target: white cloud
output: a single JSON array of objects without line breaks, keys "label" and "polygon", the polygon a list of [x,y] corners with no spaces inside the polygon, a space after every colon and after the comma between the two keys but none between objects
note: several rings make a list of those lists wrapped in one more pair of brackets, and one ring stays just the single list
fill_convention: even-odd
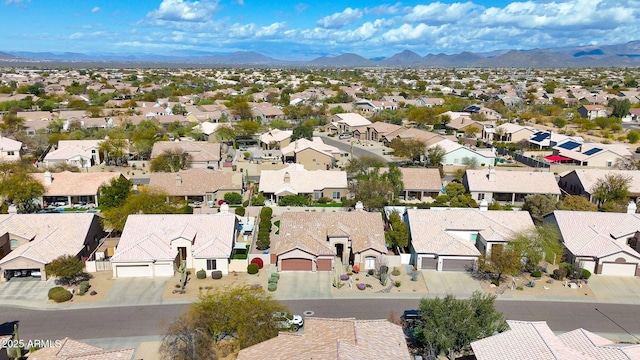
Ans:
[{"label": "white cloud", "polygon": [[418,5],[411,9],[410,13],[406,15],[404,19],[410,22],[439,23],[452,22],[471,20],[472,17],[468,17],[470,12],[479,7],[471,2],[461,3],[445,4],[440,2],[436,2],[426,5]]},{"label": "white cloud", "polygon": [[342,12],[333,14],[322,18],[318,20],[317,25],[323,28],[328,29],[338,29],[350,24],[355,21],[360,19],[363,15],[363,11],[358,9],[353,9],[349,7]]},{"label": "white cloud", "polygon": [[365,8],[364,12],[366,13],[364,14],[386,15],[395,14],[399,13],[401,10],[401,4],[399,1],[398,3],[391,5],[387,4],[383,4],[372,8]]},{"label": "white cloud", "polygon": [[101,10],[101,8],[99,7],[96,7],[92,8],[91,12],[94,13],[100,12]]},{"label": "white cloud", "polygon": [[214,12],[218,10],[218,1],[203,0],[199,1],[177,0],[163,0],[158,9],[148,13],[147,17],[159,20],[174,21],[180,21],[203,22],[209,20]]},{"label": "white cloud", "polygon": [[28,4],[31,3],[31,0],[5,0],[4,3],[5,5],[9,6],[14,5],[20,7],[27,7]]}]

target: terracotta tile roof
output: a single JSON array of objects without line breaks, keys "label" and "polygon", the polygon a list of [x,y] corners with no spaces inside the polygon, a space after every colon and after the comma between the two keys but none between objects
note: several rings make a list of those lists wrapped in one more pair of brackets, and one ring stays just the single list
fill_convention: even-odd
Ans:
[{"label": "terracotta tile roof", "polygon": [[61,340],[60,347],[46,347],[36,351],[28,357],[32,360],[121,360],[132,360],[136,349],[110,350],[105,350],[99,347],[91,345],[67,338]]},{"label": "terracotta tile roof", "polygon": [[341,113],[333,115],[338,119],[337,122],[346,124],[350,127],[354,127],[366,125],[370,125],[372,121],[370,121],[361,115],[357,113]]},{"label": "terracotta tile roof", "polygon": [[12,214],[0,215],[0,234],[10,233],[31,240],[30,242],[22,245],[12,251],[0,260],[0,266],[18,257],[24,257],[45,264],[62,255],[76,255],[83,250],[89,230],[96,215],[89,213],[70,213],[68,214]]},{"label": "terracotta tile roof", "polygon": [[283,155],[287,156],[291,156],[295,153],[297,153],[307,149],[312,149],[322,153],[328,156],[335,157],[335,154],[340,154],[341,152],[337,147],[326,144],[323,141],[320,137],[314,137],[310,140],[304,138],[298,139],[286,146],[281,149]]},{"label": "terracotta tile roof", "polygon": [[11,139],[0,135],[0,151],[19,151],[22,147],[22,142]]},{"label": "terracotta tile roof", "polygon": [[[640,170],[626,170],[582,169],[575,169],[577,170],[572,170],[578,178],[582,187],[586,193],[590,193],[599,179],[604,179],[606,175],[610,174],[613,175],[620,175],[631,178],[629,185],[629,192],[632,194],[640,194]],[[571,171],[561,174],[561,177],[564,177],[571,173]]]},{"label": "terracotta tile roof", "polygon": [[155,143],[152,150],[151,158],[154,158],[161,154],[167,150],[180,149],[192,155],[194,162],[220,161],[221,157],[221,150],[220,143],[216,143],[197,141],[177,141],[173,142],[169,141],[161,141]]},{"label": "terracotta tile roof", "polygon": [[[260,175],[259,188],[259,192],[279,194],[286,186],[291,189],[293,194],[308,194],[328,188],[346,189],[348,186],[347,179],[347,175],[345,171],[337,171],[319,170],[311,171],[305,170],[303,165],[299,164],[291,164],[287,167],[280,170],[263,170]],[[286,173],[289,177],[289,183],[285,183]]]},{"label": "terracotta tile roof", "polygon": [[[465,176],[467,181],[469,192],[491,192],[508,193],[531,194],[549,194],[560,195],[560,190],[554,174],[550,172],[501,171],[493,169],[487,170],[466,170]],[[489,171],[495,172],[493,180],[489,180]]]},{"label": "terracotta tile roof", "polygon": [[479,209],[447,208],[437,209],[407,209],[407,213],[411,237],[411,242],[417,253],[426,254],[479,256],[480,254],[471,239],[465,239],[455,233],[459,231],[467,233],[474,232],[489,236],[493,241],[507,241],[514,233],[524,231],[535,227],[528,212],[522,211],[480,211]]},{"label": "terracotta tile roof", "polygon": [[591,359],[604,360],[623,360],[640,359],[640,345],[636,344],[617,344],[605,338],[584,329],[577,329],[558,336],[562,343],[567,346],[586,355]]},{"label": "terracotta tile roof", "polygon": [[438,169],[428,168],[400,168],[402,175],[402,179],[405,190],[417,190],[439,192],[442,188],[442,181],[440,177],[440,173]]},{"label": "terracotta tile roof", "polygon": [[45,173],[31,173],[30,175],[44,185],[46,190],[44,196],[70,196],[93,195],[97,195],[99,187],[104,184],[109,184],[110,180],[123,176],[119,173],[113,172],[95,172],[91,173],[65,171],[58,173],[51,173],[52,179],[51,184],[45,184]]},{"label": "terracotta tile roof", "polygon": [[291,137],[294,131],[286,130],[273,129],[268,132],[263,134],[260,136],[260,140],[262,143],[269,144],[272,142],[279,142]]},{"label": "terracotta tile roof", "polygon": [[149,187],[159,189],[171,196],[202,196],[208,193],[214,193],[220,190],[230,190],[242,192],[242,173],[232,173],[200,168],[193,169],[183,170],[176,173],[163,173],[159,172],[150,174],[150,178]]},{"label": "terracotta tile roof", "polygon": [[264,359],[266,354],[280,360],[306,360],[329,360],[333,359],[348,360],[374,359],[383,360],[398,360],[411,358],[401,327],[384,320],[327,319],[310,317],[306,319],[305,332],[301,334],[281,333],[277,337],[241,350],[237,359],[242,360]]},{"label": "terracotta tile roof", "polygon": [[378,213],[371,213],[360,210],[349,212],[290,212],[281,214],[280,235],[274,240],[273,253],[280,254],[298,248],[306,251],[314,255],[335,255],[335,250],[328,242],[328,237],[349,237],[354,254],[369,249],[373,249],[382,253],[387,251],[385,243],[383,217]]},{"label": "terracotta tile roof", "polygon": [[171,248],[171,241],[178,238],[184,238],[192,241],[194,252],[209,258],[230,256],[233,245],[237,219],[235,215],[230,213],[219,213],[214,215],[208,214],[188,214],[130,215],[125,225],[117,248],[111,262],[120,262],[154,260],[171,260],[176,258],[178,251]]}]

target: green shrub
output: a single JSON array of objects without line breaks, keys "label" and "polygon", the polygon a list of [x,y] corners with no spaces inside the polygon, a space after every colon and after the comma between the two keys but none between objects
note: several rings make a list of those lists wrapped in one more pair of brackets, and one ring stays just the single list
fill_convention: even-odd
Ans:
[{"label": "green shrub", "polygon": [[247,210],[243,207],[239,207],[235,209],[235,214],[242,217],[243,216],[245,215],[246,211]]},{"label": "green shrub", "polygon": [[400,287],[401,285],[401,281],[395,281],[394,284],[395,287]]},{"label": "green shrub", "polygon": [[380,273],[383,274],[387,274],[389,269],[388,266],[384,265],[380,266]]},{"label": "green shrub", "polygon": [[277,290],[277,284],[275,283],[269,283],[267,289],[272,292]]},{"label": "green shrub", "polygon": [[249,206],[249,200],[245,200],[242,204],[242,206],[246,208],[247,207]]},{"label": "green shrub", "polygon": [[48,298],[58,303],[64,302],[69,300],[73,297],[72,296],[71,292],[62,287],[58,286],[50,289],[48,293]]},{"label": "green shrub", "polygon": [[269,276],[272,278],[274,278],[279,279],[280,277],[279,273],[273,273]]},{"label": "green shrub", "polygon": [[516,290],[523,291],[524,290],[523,286],[518,286],[517,285]]},{"label": "green shrub", "polygon": [[401,272],[399,268],[398,267],[394,267],[392,273],[393,276],[397,276],[401,275]]},{"label": "green shrub", "polygon": [[196,275],[197,279],[205,279],[206,277],[206,271],[203,269],[196,271]]},{"label": "green shrub", "polygon": [[317,202],[321,204],[325,204],[331,202],[332,200],[326,197],[322,197],[318,199]]},{"label": "green shrub", "polygon": [[491,284],[495,285],[496,286],[500,286],[500,281],[497,279],[493,279],[492,281],[491,279]]},{"label": "green shrub", "polygon": [[229,192],[224,195],[224,200],[227,204],[234,205],[242,203],[242,196],[240,193],[236,192]]},{"label": "green shrub", "polygon": [[260,216],[261,220],[263,218],[270,219],[272,216],[273,212],[272,208],[268,207],[264,207],[261,209]]},{"label": "green shrub", "polygon": [[254,274],[258,273],[259,269],[258,265],[254,263],[252,263],[247,266],[247,270],[248,274]]},{"label": "green shrub", "polygon": [[271,277],[270,277],[268,281],[269,285],[271,283],[275,283],[277,284],[279,279]]},{"label": "green shrub", "polygon": [[565,278],[567,273],[565,269],[555,269],[552,274],[551,277],[556,280],[562,280]]},{"label": "green shrub", "polygon": [[542,276],[542,272],[537,270],[532,272],[531,271],[531,276],[537,278],[541,278]]},{"label": "green shrub", "polygon": [[259,236],[257,242],[256,240],[256,245],[259,250],[265,250],[269,248],[270,246],[270,241],[268,238],[264,239],[261,239]]},{"label": "green shrub", "polygon": [[582,277],[585,279],[589,279],[591,275],[591,272],[590,271],[586,269],[582,269]]}]

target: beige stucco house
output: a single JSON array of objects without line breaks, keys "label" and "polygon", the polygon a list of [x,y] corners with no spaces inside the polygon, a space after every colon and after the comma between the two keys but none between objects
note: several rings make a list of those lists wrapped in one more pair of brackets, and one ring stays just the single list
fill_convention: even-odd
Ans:
[{"label": "beige stucco house", "polygon": [[348,188],[347,175],[345,171],[316,170],[313,171],[307,170],[300,164],[291,164],[287,167],[279,170],[262,170],[259,182],[259,191],[263,193],[270,201],[277,202],[281,198],[288,195],[309,195],[313,200],[317,200],[321,198],[328,198],[334,201],[339,201],[344,196],[348,196]]},{"label": "beige stucco house", "polygon": [[179,171],[175,173],[163,173],[159,172],[150,174],[150,178],[149,187],[160,190],[165,193],[170,197],[193,201],[205,202],[211,206],[217,205],[219,201],[223,200],[226,193],[230,192],[243,193],[243,174],[238,172],[225,172],[214,170],[199,168]]},{"label": "beige stucco house", "polygon": [[522,203],[528,195],[543,194],[550,194],[559,199],[561,192],[554,174],[549,172],[499,171],[492,167],[487,170],[466,170],[463,180],[463,184],[474,200],[478,201],[485,200],[489,203],[496,201],[505,202],[513,204],[518,203]]}]

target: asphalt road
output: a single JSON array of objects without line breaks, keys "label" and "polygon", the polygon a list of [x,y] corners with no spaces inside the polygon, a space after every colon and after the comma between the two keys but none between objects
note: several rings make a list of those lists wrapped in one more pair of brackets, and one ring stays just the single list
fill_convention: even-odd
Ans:
[{"label": "asphalt road", "polygon": [[353,157],[360,157],[365,156],[374,157],[380,159],[386,163],[389,161],[381,156],[375,153],[359,147],[355,146],[351,147],[349,143],[343,141],[337,140],[333,138],[321,135],[322,140],[326,144],[337,147],[338,149],[349,153],[353,150]]},{"label": "asphalt road", "polygon": [[[188,305],[153,305],[143,306],[66,310],[36,310],[7,307],[0,307],[0,333],[11,334],[14,321],[19,323],[21,339],[32,339],[50,340],[62,338],[66,336],[77,339],[92,339],[143,336],[159,336],[163,334],[166,325],[186,310]],[[579,328],[584,328],[595,333],[620,334],[632,333],[640,339],[640,305],[597,304],[592,303],[503,301],[497,301],[496,308],[505,314],[506,319],[523,320],[546,320],[553,331],[568,331]],[[316,317],[354,317],[360,319],[374,319],[387,318],[392,311],[401,314],[406,309],[415,309],[420,300],[376,299],[345,299],[325,300],[305,300],[283,301],[294,313],[301,314],[311,310]]]}]

